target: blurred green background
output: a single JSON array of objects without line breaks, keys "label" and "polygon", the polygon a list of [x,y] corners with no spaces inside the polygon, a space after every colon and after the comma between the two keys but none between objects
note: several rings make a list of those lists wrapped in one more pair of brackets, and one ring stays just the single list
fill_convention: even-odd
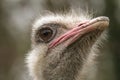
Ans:
[{"label": "blurred green background", "polygon": [[107,44],[102,47],[104,48],[101,48],[101,53],[98,54],[100,55],[98,58],[98,65],[97,63],[98,69],[97,76],[89,80],[120,80],[120,0],[0,0],[0,80],[31,80],[31,79],[28,75],[27,68],[26,70],[24,59],[27,53],[30,48],[30,35],[32,22],[35,17],[39,15],[41,11],[48,10],[55,12],[53,11],[58,11],[64,9],[68,10],[71,6],[72,7],[77,10],[80,6],[83,9],[87,9],[91,11],[96,16],[102,16],[100,15],[108,16],[110,19],[110,25],[109,29],[108,40],[104,43]]}]

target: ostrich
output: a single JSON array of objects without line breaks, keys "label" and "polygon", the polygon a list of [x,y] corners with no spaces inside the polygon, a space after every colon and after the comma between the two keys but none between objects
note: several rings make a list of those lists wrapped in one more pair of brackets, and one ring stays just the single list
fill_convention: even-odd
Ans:
[{"label": "ostrich", "polygon": [[83,12],[78,14],[79,13],[72,12],[71,13],[65,14],[49,14],[42,16],[35,21],[32,28],[32,34],[31,38],[32,42],[31,49],[28,54],[26,58],[27,66],[29,70],[30,75],[33,77],[33,80],[86,80],[86,76],[90,73],[89,70],[91,66],[94,67],[94,60],[96,57],[96,52],[98,52],[98,45],[100,45],[102,40],[104,40],[105,39],[107,30],[106,30],[109,25],[109,18],[104,16],[99,17],[95,18],[89,16]]}]

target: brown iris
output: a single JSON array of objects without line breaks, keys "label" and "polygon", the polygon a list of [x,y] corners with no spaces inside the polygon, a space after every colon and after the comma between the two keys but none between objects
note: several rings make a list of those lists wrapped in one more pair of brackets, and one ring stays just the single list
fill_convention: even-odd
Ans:
[{"label": "brown iris", "polygon": [[44,41],[45,42],[49,42],[53,36],[53,30],[51,28],[47,27],[40,29],[37,33],[37,42]]}]

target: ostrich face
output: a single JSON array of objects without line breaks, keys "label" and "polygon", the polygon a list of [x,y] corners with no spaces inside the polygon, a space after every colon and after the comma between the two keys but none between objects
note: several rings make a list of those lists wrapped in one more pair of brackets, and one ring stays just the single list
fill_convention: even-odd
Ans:
[{"label": "ostrich face", "polygon": [[78,16],[66,16],[55,15],[51,16],[46,16],[42,17],[36,21],[33,27],[32,34],[32,49],[29,53],[27,59],[28,66],[30,73],[34,78],[36,80],[75,80],[75,78],[78,74],[79,71],[83,69],[82,68],[84,64],[89,56],[91,51],[92,51],[93,46],[97,44],[98,40],[98,39],[102,39],[105,32],[105,30],[109,24],[109,19],[106,17],[99,17],[92,19],[88,17]]}]

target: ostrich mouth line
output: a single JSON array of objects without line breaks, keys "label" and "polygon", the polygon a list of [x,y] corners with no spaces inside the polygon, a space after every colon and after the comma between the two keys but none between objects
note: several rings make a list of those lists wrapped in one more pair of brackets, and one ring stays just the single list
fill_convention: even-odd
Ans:
[{"label": "ostrich mouth line", "polygon": [[51,42],[49,45],[49,49],[54,47],[58,45],[67,40],[69,41],[67,41],[65,46],[67,47],[68,46],[74,42],[83,35],[88,33],[97,29],[105,31],[104,30],[108,27],[109,23],[109,18],[104,16],[100,17],[98,17],[91,20],[85,21],[78,24],[80,25],[78,25],[64,34],[59,37]]}]

